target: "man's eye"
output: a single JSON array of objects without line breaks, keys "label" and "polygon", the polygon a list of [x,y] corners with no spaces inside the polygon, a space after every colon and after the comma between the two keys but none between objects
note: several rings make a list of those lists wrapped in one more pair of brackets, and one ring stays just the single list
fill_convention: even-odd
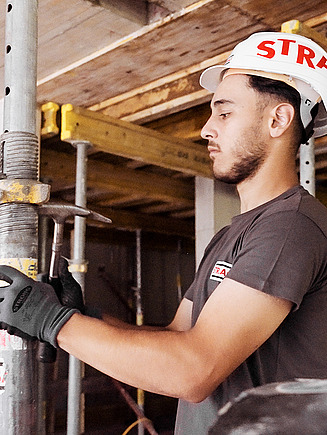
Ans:
[{"label": "man's eye", "polygon": [[231,114],[229,113],[223,113],[219,115],[222,119],[226,119],[228,116],[229,115]]}]

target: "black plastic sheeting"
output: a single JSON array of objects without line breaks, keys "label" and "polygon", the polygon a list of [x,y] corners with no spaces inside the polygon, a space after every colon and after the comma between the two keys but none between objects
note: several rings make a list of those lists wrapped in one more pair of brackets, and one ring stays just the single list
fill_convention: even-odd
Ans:
[{"label": "black plastic sheeting", "polygon": [[292,382],[274,383],[245,391],[233,401],[229,403],[219,411],[217,422],[209,431],[208,435],[327,435],[327,380],[307,379],[300,379]]}]

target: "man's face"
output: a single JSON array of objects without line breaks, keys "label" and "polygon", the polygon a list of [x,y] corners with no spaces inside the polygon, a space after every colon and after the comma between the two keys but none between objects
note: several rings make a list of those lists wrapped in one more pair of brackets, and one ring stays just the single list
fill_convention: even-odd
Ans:
[{"label": "man's face", "polygon": [[267,147],[264,138],[264,116],[265,108],[258,94],[248,86],[248,78],[244,75],[232,75],[225,78],[218,87],[211,102],[212,114],[202,130],[202,137],[208,140],[208,150],[213,163],[213,172],[216,179],[229,183],[238,184],[246,179],[255,175],[265,159]]}]

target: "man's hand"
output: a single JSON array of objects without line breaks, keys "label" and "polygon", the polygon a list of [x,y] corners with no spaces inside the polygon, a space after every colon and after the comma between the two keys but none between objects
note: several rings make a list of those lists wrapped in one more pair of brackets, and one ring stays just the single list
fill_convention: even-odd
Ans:
[{"label": "man's hand", "polygon": [[9,334],[14,334],[23,337],[37,338],[42,341],[47,341],[57,348],[57,342],[56,337],[62,327],[70,318],[74,313],[79,312],[76,308],[62,306],[58,299],[52,286],[45,283],[37,282],[15,269],[9,266],[0,265],[0,279],[5,281],[10,285],[0,288],[0,328],[8,330]]},{"label": "man's hand", "polygon": [[89,306],[84,305],[84,300],[81,288],[78,282],[74,278],[68,268],[68,261],[63,257],[61,257],[59,265],[59,278],[61,289],[57,294],[62,304],[70,308],[74,308],[78,309],[81,313],[87,316],[96,318],[101,319],[102,315],[101,311],[95,307]]},{"label": "man's hand", "polygon": [[68,261],[62,256],[59,263],[59,277],[61,285],[61,290],[58,296],[62,304],[70,308],[74,308],[78,309],[83,314],[85,310],[82,291],[79,284],[74,278],[68,269]]}]

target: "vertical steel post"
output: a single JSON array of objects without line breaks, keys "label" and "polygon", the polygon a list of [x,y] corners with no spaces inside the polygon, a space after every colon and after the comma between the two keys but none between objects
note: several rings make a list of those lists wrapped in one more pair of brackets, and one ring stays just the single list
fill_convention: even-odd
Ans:
[{"label": "vertical steel post", "polygon": [[[84,410],[82,390],[81,386],[83,371],[83,363],[70,354],[69,359],[68,394],[67,431],[67,435],[77,435],[84,432]],[[71,269],[74,277],[80,285],[84,295],[85,285],[86,262],[85,260],[85,247],[86,219],[76,215],[74,225],[73,259],[71,262]],[[75,204],[82,207],[86,207],[87,203],[87,150],[92,145],[88,142],[81,142],[72,143],[77,148],[76,161],[76,177]]]},{"label": "vertical steel post", "polygon": [[[136,232],[136,290],[135,288],[136,294],[136,322],[137,326],[142,326],[144,322],[143,313],[142,303],[141,288],[142,275],[141,262],[141,231],[139,228]],[[141,411],[144,412],[144,391],[141,389],[137,389],[137,403]],[[142,422],[138,424],[138,435],[144,435],[144,426]]]},{"label": "vertical steel post", "polygon": [[[1,145],[3,149],[3,170],[8,180],[13,179],[38,180],[39,141],[36,135],[36,77],[37,55],[37,0],[6,0],[5,63],[4,133],[1,137]],[[10,335],[1,329],[0,334],[0,435],[25,435],[37,433],[37,395],[38,375],[35,344]],[[20,204],[8,202],[0,205],[0,263],[12,265],[35,279],[37,271],[37,223],[38,219],[36,207],[28,203]]]},{"label": "vertical steel post", "polygon": [[[38,361],[38,431],[38,435],[46,434],[47,420],[46,422],[47,412],[47,402],[46,385],[49,380],[47,374],[47,365],[40,361]],[[39,243],[38,252],[39,256],[38,261],[38,273],[48,273],[48,266],[46,262],[47,254],[47,242],[49,219],[47,216],[39,216]]]},{"label": "vertical steel post", "polygon": [[181,251],[182,253],[181,244],[181,239],[178,239],[177,256],[177,292],[178,304],[181,302],[182,298],[182,294],[181,275]]},{"label": "vertical steel post", "polygon": [[300,146],[300,183],[311,195],[315,196],[315,148],[314,139],[310,138],[308,142]]}]

